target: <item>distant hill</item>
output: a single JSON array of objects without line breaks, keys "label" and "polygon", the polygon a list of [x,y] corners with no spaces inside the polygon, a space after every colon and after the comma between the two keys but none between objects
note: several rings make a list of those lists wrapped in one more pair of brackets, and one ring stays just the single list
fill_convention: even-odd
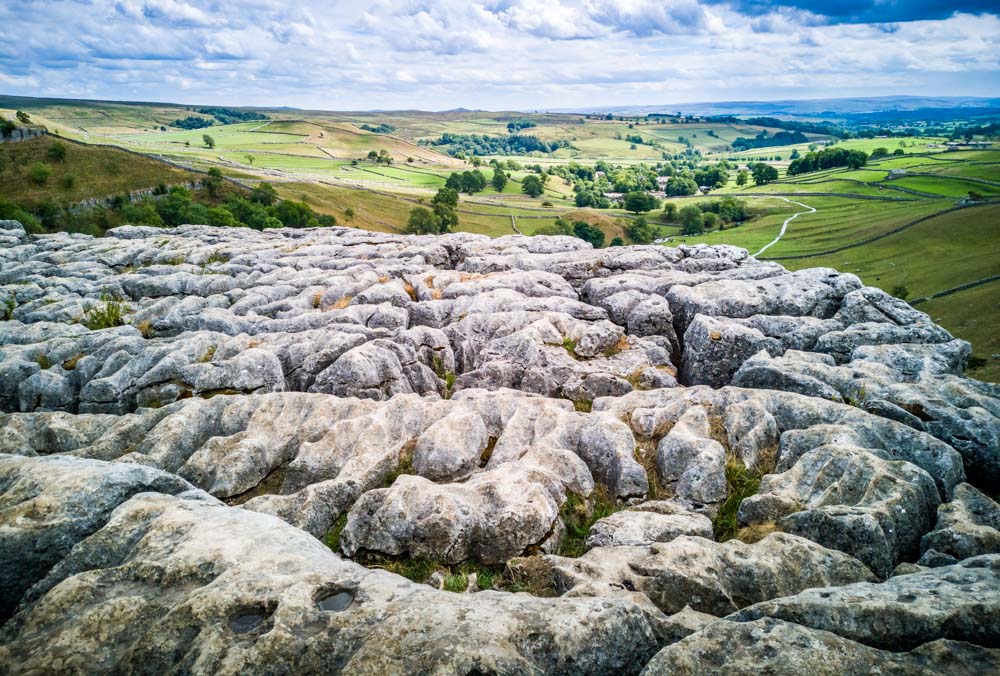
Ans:
[{"label": "distant hill", "polygon": [[1000,106],[1000,98],[957,97],[890,96],[871,97],[795,100],[711,102],[700,102],[654,105],[630,105],[572,108],[551,110],[550,112],[615,114],[624,115],[645,115],[651,113],[682,113],[688,115],[708,116],[723,115],[760,115],[835,118],[854,115],[894,111],[914,111],[924,109],[963,109],[990,108]]}]

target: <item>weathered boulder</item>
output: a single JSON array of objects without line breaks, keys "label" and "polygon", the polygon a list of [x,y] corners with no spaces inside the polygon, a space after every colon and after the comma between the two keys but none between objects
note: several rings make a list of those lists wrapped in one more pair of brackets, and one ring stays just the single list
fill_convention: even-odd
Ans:
[{"label": "weathered boulder", "polygon": [[909,651],[902,652],[873,648],[826,631],[813,629],[781,620],[764,618],[748,622],[718,621],[665,648],[653,658],[643,671],[643,676],[678,674],[706,675],[723,673],[744,676],[759,674],[809,674],[819,676],[841,676],[845,674],[886,673],[934,675],[943,673],[970,676],[1000,669],[1000,651],[959,641],[945,640],[931,641]]},{"label": "weathered boulder", "polygon": [[720,387],[730,384],[733,376],[745,361],[763,349],[776,357],[784,351],[779,341],[766,336],[759,331],[732,320],[698,314],[689,325],[684,334],[684,346],[680,372],[681,382],[687,385],[709,385],[713,387]]},{"label": "weathered boulder", "polygon": [[182,479],[155,469],[132,465],[107,463],[64,456],[40,458],[0,455],[0,558],[4,563],[0,568],[0,620],[10,616],[24,593],[42,578],[69,553],[75,543],[101,528],[109,519],[113,510],[132,496],[147,491],[176,494],[194,491],[194,487]]},{"label": "weathered boulder", "polygon": [[877,574],[886,578],[900,561],[916,556],[922,534],[931,528],[940,498],[932,480],[925,471],[907,462],[889,461],[880,458],[878,453],[852,447],[825,445],[801,455],[789,471],[764,477],[758,493],[743,500],[738,513],[740,524],[776,523],[781,530],[808,538],[825,546],[848,553],[864,562]]},{"label": "weathered boulder", "polygon": [[1000,554],[1000,505],[969,484],[961,484],[956,488],[953,500],[938,506],[937,523],[933,531],[926,533],[921,540],[921,563],[932,566],[950,564],[960,560],[984,554]]},{"label": "weathered boulder", "polygon": [[719,442],[711,438],[709,421],[705,410],[699,407],[692,407],[686,411],[659,444],[656,459],[657,470],[664,484],[680,498],[703,503],[718,503],[725,499],[727,492],[725,472],[725,450]]},{"label": "weathered boulder", "polygon": [[589,532],[585,543],[588,550],[597,547],[624,546],[642,546],[660,542],[667,542],[681,535],[692,535],[710,539],[713,535],[712,522],[707,516],[687,509],[676,502],[657,501],[653,503],[643,503],[627,510],[618,512],[595,522]]},{"label": "weathered boulder", "polygon": [[1000,643],[1000,555],[987,555],[964,560],[957,564],[912,574],[893,577],[880,584],[860,582],[837,588],[809,589],[785,598],[770,600],[744,609],[727,618],[739,622],[747,622],[768,617],[834,633],[844,638],[875,648],[897,652],[910,651],[926,643],[941,639],[966,642],[993,648]]},{"label": "weathered boulder", "polygon": [[594,548],[578,559],[546,556],[557,591],[573,597],[613,595],[636,591],[641,592],[666,613],[675,613],[687,606],[701,612],[722,616],[766,599],[784,597],[815,586],[833,586],[874,579],[872,573],[858,560],[796,536],[782,533],[772,533],[757,543],[748,545],[736,539],[721,543],[694,536],[678,536],[668,542],[639,547],[619,546]]}]

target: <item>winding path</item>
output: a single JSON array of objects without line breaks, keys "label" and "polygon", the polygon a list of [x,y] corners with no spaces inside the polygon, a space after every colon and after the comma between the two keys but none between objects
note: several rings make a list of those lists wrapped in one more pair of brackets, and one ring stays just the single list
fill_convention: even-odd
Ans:
[{"label": "winding path", "polygon": [[800,215],[808,213],[816,213],[817,209],[796,201],[791,200],[786,197],[779,196],[779,198],[789,203],[801,206],[809,211],[798,212],[786,219],[783,223],[781,229],[776,238],[761,248],[754,256],[758,256],[775,244],[785,235],[789,223]]}]

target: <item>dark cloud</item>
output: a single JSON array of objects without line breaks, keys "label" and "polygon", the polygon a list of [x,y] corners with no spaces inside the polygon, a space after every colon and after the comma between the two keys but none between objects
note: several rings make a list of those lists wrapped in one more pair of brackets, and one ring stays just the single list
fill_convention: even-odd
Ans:
[{"label": "dark cloud", "polygon": [[1000,9],[996,0],[786,0],[707,0],[711,4],[727,5],[737,11],[753,16],[765,15],[787,9],[808,12],[824,19],[826,23],[881,23],[944,19],[958,12],[977,14],[997,14]]}]

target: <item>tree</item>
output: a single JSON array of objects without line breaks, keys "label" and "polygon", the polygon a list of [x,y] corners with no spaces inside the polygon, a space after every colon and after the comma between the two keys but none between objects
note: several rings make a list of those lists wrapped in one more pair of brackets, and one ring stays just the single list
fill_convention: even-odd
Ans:
[{"label": "tree", "polygon": [[487,182],[485,176],[480,170],[464,171],[461,176],[461,191],[471,195],[481,191],[486,188]]},{"label": "tree", "polygon": [[437,222],[433,212],[424,207],[416,207],[411,210],[408,222],[406,226],[406,232],[413,234],[433,234],[437,232]]},{"label": "tree", "polygon": [[213,137],[207,134],[202,135],[203,142],[206,147],[213,150],[216,144]]},{"label": "tree", "polygon": [[16,129],[16,125],[13,121],[2,118],[0,118],[0,134],[5,138],[9,138],[12,134],[15,129]]},{"label": "tree", "polygon": [[32,165],[29,171],[29,177],[31,181],[39,185],[42,185],[46,183],[51,175],[53,170],[48,164],[37,162]]},{"label": "tree", "polygon": [[491,182],[492,187],[499,193],[503,192],[508,182],[508,176],[499,168],[495,168],[494,171]]},{"label": "tree", "polygon": [[203,183],[206,190],[211,197],[216,197],[218,195],[223,183],[223,175],[220,169],[216,167],[213,167],[208,170],[208,174]]},{"label": "tree", "polygon": [[778,170],[772,166],[761,162],[759,162],[752,166],[752,174],[755,185],[763,185],[778,179]]},{"label": "tree", "polygon": [[545,192],[541,179],[535,175],[527,175],[522,182],[522,192],[534,198],[536,198]]},{"label": "tree", "polygon": [[703,218],[703,213],[697,206],[689,205],[681,209],[678,214],[682,227],[682,234],[687,235],[698,235],[704,232]]},{"label": "tree", "polygon": [[677,214],[677,205],[672,202],[665,202],[663,211],[665,220],[670,221],[676,220]]},{"label": "tree", "polygon": [[379,157],[379,153],[374,150],[372,150],[368,152],[367,157],[368,160],[377,162]]},{"label": "tree", "polygon": [[870,159],[877,159],[889,156],[889,150],[885,147],[878,147],[873,149],[870,155]]},{"label": "tree", "polygon": [[692,195],[696,193],[698,189],[698,185],[691,177],[683,176],[675,176],[668,179],[665,189],[666,194],[670,196],[679,196]]},{"label": "tree", "polygon": [[577,237],[591,243],[594,248],[599,248],[603,246],[604,238],[604,233],[599,229],[583,221],[577,221],[573,223],[573,234]]},{"label": "tree", "polygon": [[17,120],[23,124],[30,124],[30,118],[28,114],[23,111],[17,110],[15,114]]},{"label": "tree", "polygon": [[254,162],[255,158],[252,154],[247,154],[246,153],[245,158],[250,166],[252,167]]},{"label": "tree", "polygon": [[252,189],[249,199],[250,201],[267,206],[274,204],[277,199],[277,192],[270,183],[262,182]]},{"label": "tree", "polygon": [[708,212],[703,214],[703,225],[704,229],[709,230],[716,226],[718,224],[719,220],[718,216],[714,213]]},{"label": "tree", "polygon": [[67,153],[65,144],[57,141],[51,144],[47,150],[46,155],[51,160],[60,162],[64,161]]},{"label": "tree", "polygon": [[795,148],[791,153],[789,157],[790,157],[791,160],[797,159],[801,156],[797,148]]},{"label": "tree", "polygon": [[737,174],[736,181],[737,186],[742,186],[746,185],[749,176],[749,172],[745,169],[740,169]]},{"label": "tree", "polygon": [[610,246],[614,247],[619,246],[624,246],[624,242],[622,238],[620,237],[616,237],[611,240],[610,245]]},{"label": "tree", "polygon": [[644,191],[633,191],[624,195],[623,200],[626,209],[636,214],[653,210],[659,207],[659,200],[655,197]]},{"label": "tree", "polygon": [[458,224],[458,217],[455,209],[458,203],[458,195],[455,191],[445,188],[438,191],[432,201],[432,208],[436,223],[436,231],[439,233],[451,232]]},{"label": "tree", "polygon": [[644,216],[640,216],[634,219],[627,229],[627,233],[631,240],[637,244],[650,244],[655,238],[655,231],[650,225]]}]

